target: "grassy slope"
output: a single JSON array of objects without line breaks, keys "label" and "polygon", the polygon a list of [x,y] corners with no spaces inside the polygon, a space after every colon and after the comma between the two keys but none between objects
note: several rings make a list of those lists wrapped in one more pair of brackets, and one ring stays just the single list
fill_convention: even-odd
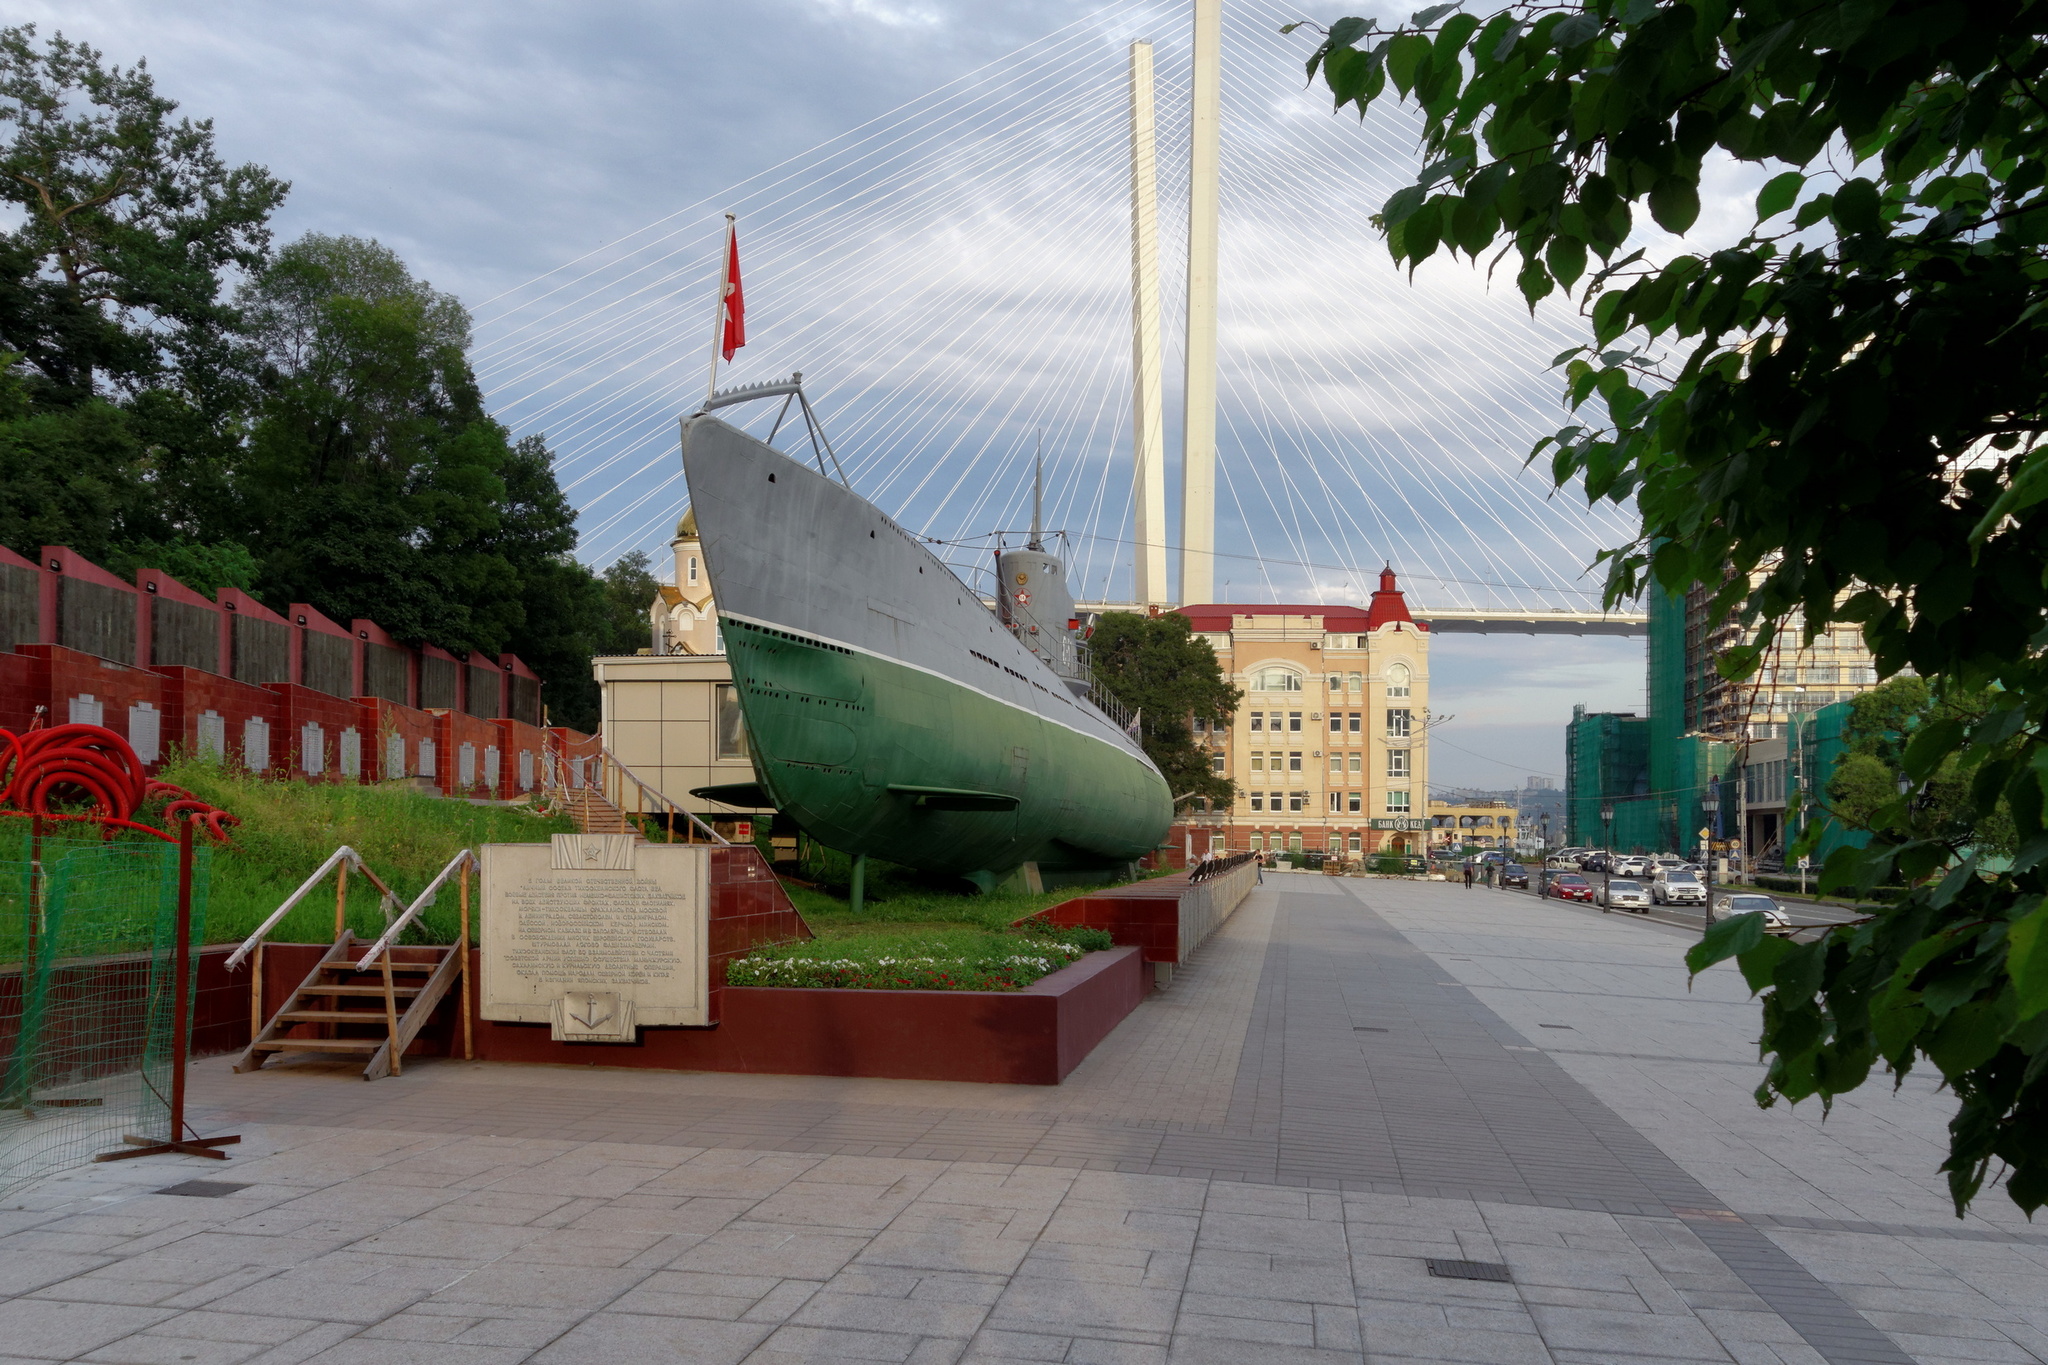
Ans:
[{"label": "grassy slope", "polygon": [[[163,780],[179,784],[241,817],[230,847],[215,851],[206,941],[238,942],[285,899],[338,845],[349,844],[408,903],[461,847],[490,842],[535,842],[575,828],[569,820],[540,816],[525,808],[484,806],[397,789],[256,779],[195,762],[166,769]],[[269,937],[279,942],[328,942],[333,938],[334,898],[331,878],[305,899]],[[384,922],[375,890],[361,877],[349,878],[348,921],[359,935],[380,933]],[[423,931],[408,941],[453,942],[458,924],[458,897],[451,886],[422,916]]]}]

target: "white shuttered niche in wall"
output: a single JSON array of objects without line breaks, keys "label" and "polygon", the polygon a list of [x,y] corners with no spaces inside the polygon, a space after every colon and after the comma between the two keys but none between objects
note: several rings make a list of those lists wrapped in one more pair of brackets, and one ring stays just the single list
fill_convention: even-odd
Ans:
[{"label": "white shuttered niche in wall", "polygon": [[157,762],[161,755],[161,714],[149,702],[139,702],[130,708],[127,719],[129,743],[140,761],[146,764]]}]

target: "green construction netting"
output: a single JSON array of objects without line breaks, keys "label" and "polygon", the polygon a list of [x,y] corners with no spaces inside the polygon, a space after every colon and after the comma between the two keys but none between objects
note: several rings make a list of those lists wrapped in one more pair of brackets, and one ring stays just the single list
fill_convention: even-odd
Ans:
[{"label": "green construction netting", "polygon": [[[0,1194],[58,1170],[90,1161],[97,1153],[123,1147],[125,1135],[166,1138],[172,1053],[178,848],[156,840],[110,842],[8,838],[0,864]],[[194,850],[192,941],[202,943],[210,851]],[[196,988],[197,952],[190,959]]]}]

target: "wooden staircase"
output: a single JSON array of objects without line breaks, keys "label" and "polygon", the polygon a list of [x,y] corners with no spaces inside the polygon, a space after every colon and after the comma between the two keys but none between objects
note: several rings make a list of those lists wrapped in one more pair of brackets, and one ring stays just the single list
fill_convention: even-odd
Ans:
[{"label": "wooden staircase", "polygon": [[575,822],[580,833],[591,834],[632,834],[638,839],[643,837],[639,828],[621,809],[610,801],[597,788],[587,785],[565,793],[567,812]]},{"label": "wooden staircase", "polygon": [[[402,1073],[402,1055],[462,973],[462,952],[453,946],[391,947],[368,969],[357,970],[357,956],[373,945],[345,929],[308,976],[260,1030],[233,1068],[237,1073],[260,1069],[272,1053],[291,1052],[365,1055],[364,1080]],[[301,1027],[311,1027],[311,1035],[299,1034]]]}]

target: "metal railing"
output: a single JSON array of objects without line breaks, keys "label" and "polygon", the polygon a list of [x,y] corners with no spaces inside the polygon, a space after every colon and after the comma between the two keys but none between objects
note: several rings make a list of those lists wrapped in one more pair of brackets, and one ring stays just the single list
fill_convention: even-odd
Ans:
[{"label": "metal railing", "polygon": [[1262,855],[1248,851],[1219,858],[1202,861],[1190,870],[1188,879],[1191,886],[1226,874]]},{"label": "metal railing", "polygon": [[1128,736],[1136,741],[1142,712],[1132,710],[1115,697],[1102,682],[1091,675],[1089,700],[1115,723]]},{"label": "metal railing", "polygon": [[[685,842],[695,842],[694,833],[701,832],[707,842],[728,846],[730,842],[699,817],[644,780],[607,748],[600,745],[596,757],[599,770],[599,790],[606,800],[623,813],[627,812],[626,798],[629,790],[633,801],[630,817],[637,821],[645,815],[663,815],[669,842],[674,841],[678,814],[685,820]],[[591,780],[586,772],[586,785]]]},{"label": "metal railing", "polygon": [[707,842],[726,846],[731,842],[716,832],[710,825],[641,777],[601,743],[593,754],[585,755],[580,786],[572,786],[570,760],[551,743],[543,747],[542,782],[545,808],[557,813],[572,813],[578,803],[578,791],[591,793],[619,811],[628,820],[636,824],[647,817],[661,817],[667,830],[667,842],[674,842],[678,823],[682,825],[686,842]]}]

